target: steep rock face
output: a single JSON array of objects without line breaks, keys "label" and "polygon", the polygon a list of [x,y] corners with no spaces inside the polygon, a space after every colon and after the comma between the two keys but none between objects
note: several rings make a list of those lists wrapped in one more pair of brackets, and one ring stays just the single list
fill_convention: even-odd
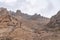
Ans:
[{"label": "steep rock face", "polygon": [[[39,40],[60,40],[60,10],[56,15],[52,16],[49,23],[47,24],[45,28],[44,27],[45,32],[48,32],[49,35],[44,36]],[[46,33],[46,34],[47,34],[48,33]]]},{"label": "steep rock face", "polygon": [[[4,15],[0,16],[0,30],[1,36],[5,36],[6,35],[7,37],[7,33],[8,34],[12,31],[18,26],[19,26],[18,22],[16,18],[12,17],[9,15]],[[7,30],[8,30],[8,31],[7,32]]]},{"label": "steep rock face", "polygon": [[60,11],[55,15],[51,17],[53,18],[51,18],[49,23],[48,24],[49,27],[54,28],[60,28]]}]

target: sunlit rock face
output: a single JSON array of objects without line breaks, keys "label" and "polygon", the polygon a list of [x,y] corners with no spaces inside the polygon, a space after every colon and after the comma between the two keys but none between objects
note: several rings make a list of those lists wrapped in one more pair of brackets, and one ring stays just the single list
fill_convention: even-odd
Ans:
[{"label": "sunlit rock face", "polygon": [[2,36],[6,35],[5,36],[9,35],[7,34],[10,33],[18,24],[17,20],[15,18],[8,15],[3,15],[1,16],[0,17],[0,35]]},{"label": "sunlit rock face", "polygon": [[10,15],[9,14],[9,13],[6,8],[0,8],[0,37],[6,36],[10,35],[8,34],[13,31],[15,27],[20,26],[17,24],[19,24],[17,19],[14,17]]}]

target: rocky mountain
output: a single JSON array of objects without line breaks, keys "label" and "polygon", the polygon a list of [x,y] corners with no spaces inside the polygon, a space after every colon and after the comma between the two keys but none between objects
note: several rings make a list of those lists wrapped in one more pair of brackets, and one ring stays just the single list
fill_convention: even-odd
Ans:
[{"label": "rocky mountain", "polygon": [[[22,13],[20,10],[17,10],[16,12],[13,12],[13,11],[9,11],[6,8],[0,8],[0,40],[60,40],[60,32],[59,31],[56,31],[57,28],[59,30],[58,28],[60,28],[59,26],[60,26],[59,21],[60,21],[60,18],[59,17],[60,17],[60,11],[50,19],[42,16],[40,14],[28,15],[28,14],[24,14],[24,13]],[[51,31],[48,31],[51,30]],[[46,26],[46,25],[48,25]],[[7,30],[9,30],[7,31]],[[51,28],[51,29],[50,28]],[[54,30],[54,31],[53,31]]]}]

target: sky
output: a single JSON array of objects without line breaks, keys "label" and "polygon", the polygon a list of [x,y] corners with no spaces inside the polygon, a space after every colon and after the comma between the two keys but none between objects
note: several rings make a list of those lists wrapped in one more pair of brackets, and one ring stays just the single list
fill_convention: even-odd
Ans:
[{"label": "sky", "polygon": [[57,13],[60,9],[60,0],[0,0],[0,7],[4,7],[10,10],[14,11],[18,10],[16,9],[23,11],[21,12],[26,13],[32,15],[36,13],[39,14],[43,15],[41,16],[49,17],[49,18]]}]

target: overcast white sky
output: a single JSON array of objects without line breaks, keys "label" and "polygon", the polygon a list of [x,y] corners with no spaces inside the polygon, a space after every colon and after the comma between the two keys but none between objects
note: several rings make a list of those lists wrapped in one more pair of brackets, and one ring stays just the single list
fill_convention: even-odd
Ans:
[{"label": "overcast white sky", "polygon": [[51,16],[56,14],[56,12],[60,10],[60,0],[0,0],[0,7],[5,7],[11,10],[16,11],[14,10],[20,9],[22,12],[27,13],[31,15],[33,15],[35,13],[41,14],[43,16],[47,17],[51,17]]}]

